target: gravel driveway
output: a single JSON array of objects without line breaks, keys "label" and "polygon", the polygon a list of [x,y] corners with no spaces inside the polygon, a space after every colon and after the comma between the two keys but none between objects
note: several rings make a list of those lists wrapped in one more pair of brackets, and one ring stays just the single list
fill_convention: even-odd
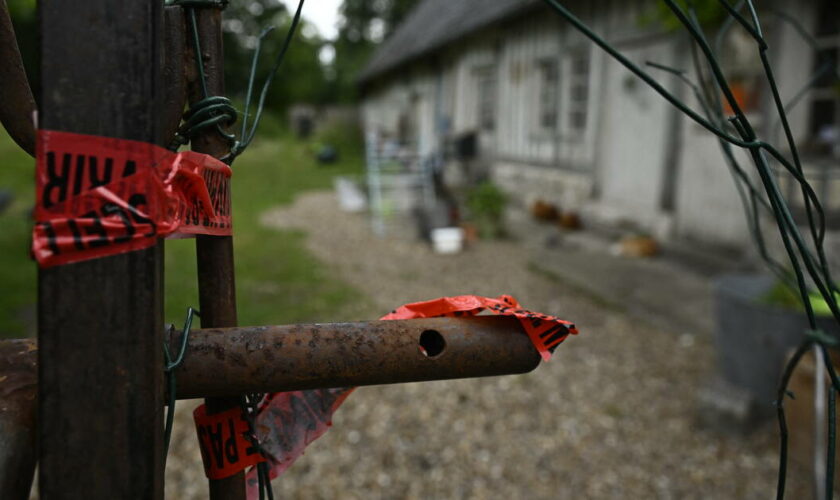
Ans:
[{"label": "gravel driveway", "polygon": [[[608,308],[568,286],[530,271],[528,249],[509,241],[483,242],[458,255],[436,255],[425,245],[404,238],[374,239],[363,216],[340,212],[330,192],[302,195],[294,204],[264,213],[263,224],[279,230],[302,229],[308,233],[308,247],[332,272],[367,296],[364,307],[343,320],[372,319],[403,303],[456,294],[512,295],[528,308],[574,320],[581,332],[559,347],[553,359],[528,375],[362,388],[355,392],[335,415],[333,429],[315,443],[274,486],[277,498],[323,499],[530,498],[540,499],[577,498],[772,498],[775,492],[777,456],[774,422],[745,437],[719,434],[696,423],[696,391],[705,384],[714,363],[708,338],[663,331]],[[180,404],[167,473],[167,498],[203,498],[207,495],[190,416],[193,404]],[[802,484],[794,480],[789,488],[791,498],[803,498]]]}]

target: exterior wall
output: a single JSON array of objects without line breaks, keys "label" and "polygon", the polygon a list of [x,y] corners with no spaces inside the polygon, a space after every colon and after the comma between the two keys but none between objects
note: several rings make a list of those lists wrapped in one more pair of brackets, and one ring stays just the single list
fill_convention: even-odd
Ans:
[{"label": "exterior wall", "polygon": [[386,134],[396,139],[401,129],[407,123],[410,131],[407,145],[422,155],[433,154],[439,147],[435,127],[436,76],[430,69],[421,68],[387,85],[382,85],[370,92],[362,105],[362,121],[366,133]]},{"label": "exterior wall", "polygon": [[[718,141],[713,135],[684,117],[685,122],[681,136],[680,161],[680,181],[676,195],[677,204],[674,236],[684,239],[702,240],[730,246],[753,249],[742,204],[737,192],[733,178],[723,158]],[[770,52],[782,100],[786,102],[804,87],[814,71],[813,50],[792,25],[767,14],[765,24],[765,30],[772,48]],[[784,139],[769,89],[765,85],[761,90],[760,107],[750,113],[750,118],[761,134],[775,144],[784,145]],[[808,103],[806,98],[787,114],[797,144],[804,144],[808,135]],[[815,24],[815,3],[802,1],[795,7],[780,4],[781,8],[794,16],[804,29],[811,30]],[[757,180],[757,174],[747,153],[736,151],[741,164],[752,178]],[[777,233],[771,222],[764,233],[772,246]],[[792,207],[803,204],[797,188],[788,200]],[[819,178],[810,170],[813,166],[806,157],[803,162],[807,174],[813,181]],[[790,178],[782,174],[779,179],[784,193]],[[838,200],[838,197],[824,196],[820,197],[825,201]],[[747,46],[751,56],[755,49],[750,40]],[[812,182],[819,193],[819,183]]]},{"label": "exterior wall", "polygon": [[[749,247],[749,237],[742,207],[716,138],[673,109],[664,99],[586,40],[555,15],[541,11],[486,30],[438,52],[432,61],[415,64],[410,74],[383,79],[364,101],[364,118],[367,129],[397,130],[400,113],[411,112],[416,115],[418,143],[423,154],[439,150],[444,137],[480,130],[477,72],[490,68],[496,76],[497,110],[494,130],[480,133],[482,149],[490,153],[490,172],[494,180],[526,207],[538,198],[582,213],[591,220],[609,222],[630,222],[664,240],[674,237],[730,246]],[[649,2],[642,0],[604,0],[580,3],[572,9],[634,62],[643,65],[648,60],[689,70],[691,64],[676,37],[645,31],[637,22]],[[568,55],[576,50],[589,50],[589,94],[586,126],[583,133],[571,134],[562,127],[549,131],[538,126],[540,65],[544,61],[558,60],[562,85]],[[767,23],[777,67],[777,75],[784,99],[793,95],[811,68],[810,48],[786,25]],[[690,97],[688,89],[669,75],[650,70],[670,91]],[[807,130],[806,105],[791,114],[793,130]],[[803,1],[800,20],[808,27],[813,23],[813,10]],[[769,122],[756,115],[756,123],[765,128]]]},{"label": "exterior wall", "polygon": [[362,118],[365,131],[369,133],[396,133],[399,127],[400,112],[408,112],[409,102],[409,94],[403,86],[398,84],[393,84],[386,86],[379,86],[374,90],[369,92],[362,105]]},{"label": "exterior wall", "polygon": [[[799,35],[791,24],[783,23],[777,27],[784,44],[779,44],[778,67],[784,67],[786,71],[778,71],[776,75],[783,100],[787,100],[801,91],[811,78],[815,70],[815,63],[811,46]],[[836,155],[821,158],[805,152],[802,160],[806,175],[822,202],[825,209],[835,218],[840,213],[840,174]],[[811,137],[808,118],[811,92],[807,94],[789,113],[789,122],[798,144],[806,144]],[[785,6],[784,11],[791,14],[795,13],[795,19],[806,29],[815,27],[818,18],[817,5],[809,2],[795,8],[791,6]],[[788,195],[789,200],[799,208],[804,207],[804,201],[798,187],[791,180],[789,176],[783,176],[780,180],[782,191]],[[783,142],[784,138],[781,128],[771,121],[768,131],[776,141]],[[801,57],[807,53],[812,57]],[[832,224],[833,228],[837,230],[837,224]]]},{"label": "exterior wall", "polygon": [[586,204],[592,189],[592,177],[588,173],[572,171],[537,165],[531,165],[524,163],[497,161],[492,165],[492,178],[509,196],[518,207],[523,208],[529,207],[537,200],[552,203],[564,210],[581,210]]},{"label": "exterior wall", "polygon": [[[524,18],[479,35],[459,44],[458,50],[447,53],[447,69],[442,78],[453,88],[454,103],[444,102],[444,109],[451,117],[453,135],[480,130],[476,73],[489,67],[495,72],[497,83],[496,127],[489,136],[487,132],[479,132],[482,154],[491,158],[490,175],[520,206],[528,206],[538,198],[564,207],[578,209],[592,196],[595,167],[595,149],[598,121],[598,96],[602,78],[603,55],[595,50],[555,16],[536,15]],[[561,130],[540,130],[538,122],[540,103],[538,99],[539,65],[542,61],[555,60],[560,64],[562,81],[566,50],[569,46],[587,50],[590,58],[590,92],[587,111],[588,123],[584,134],[566,134]]]},{"label": "exterior wall", "polygon": [[[736,189],[735,183],[722,154],[717,138],[694,123],[686,123],[684,127],[680,160],[680,181],[677,188],[676,199],[677,203],[674,232],[674,236],[684,239],[708,242],[731,247],[750,247],[750,238],[745,213]],[[752,164],[744,152],[735,152],[741,160],[741,164],[752,173]]]},{"label": "exterior wall", "polygon": [[[745,246],[749,240],[744,214],[732,177],[723,158],[717,139],[674,108],[654,91],[613,59],[606,63],[598,179],[600,196],[588,212],[605,222],[631,222],[663,241],[676,238],[727,246]],[[642,67],[647,60],[673,67],[686,68],[685,46],[673,37],[628,33],[618,35],[612,42],[629,59]],[[701,109],[686,87],[665,74],[650,70],[668,90],[688,102],[696,109]],[[694,77],[689,68],[689,78]]]},{"label": "exterior wall", "polygon": [[459,54],[453,55],[452,70],[453,74],[451,83],[454,87],[454,97],[451,110],[453,128],[451,132],[458,134],[475,130],[479,127],[478,110],[477,73],[481,69],[496,70],[496,56],[493,46],[493,36],[486,36],[472,42]]},{"label": "exterior wall", "polygon": [[[813,50],[806,40],[801,37],[790,23],[780,23],[774,25],[773,37],[771,42],[777,58],[776,68],[784,68],[784,71],[776,71],[775,75],[783,100],[788,100],[799,91],[808,81],[814,70]],[[812,2],[799,2],[795,5],[781,5],[780,9],[793,16],[805,29],[810,30],[816,25],[816,5]],[[808,102],[802,102],[788,113],[788,118],[792,129],[798,142],[802,143],[808,136]],[[780,128],[779,133],[773,140],[783,140]]]},{"label": "exterior wall", "polygon": [[[620,217],[625,222],[632,222],[644,228],[661,234],[662,202],[666,161],[674,161],[667,156],[667,144],[675,138],[672,133],[673,110],[668,103],[616,61],[610,60],[605,63],[602,120],[598,177],[600,196],[597,203],[599,209],[595,212],[607,221]],[[618,43],[619,47],[626,56],[638,64],[650,60],[672,65],[675,53],[673,39],[660,39],[640,43]]]},{"label": "exterior wall", "polygon": [[[543,165],[552,165],[571,170],[592,170],[594,158],[594,147],[597,125],[597,95],[602,81],[601,72],[603,55],[555,16],[535,16],[510,26],[503,31],[505,39],[499,58],[499,114],[497,156],[504,160]],[[557,130],[544,130],[539,127],[539,66],[541,62],[554,60],[559,64],[560,94],[567,92],[562,84],[568,63],[567,56],[572,51],[584,51],[589,58],[590,97],[587,101],[587,126],[582,134],[571,134],[561,129],[565,118],[561,100],[558,120],[560,124]]]}]

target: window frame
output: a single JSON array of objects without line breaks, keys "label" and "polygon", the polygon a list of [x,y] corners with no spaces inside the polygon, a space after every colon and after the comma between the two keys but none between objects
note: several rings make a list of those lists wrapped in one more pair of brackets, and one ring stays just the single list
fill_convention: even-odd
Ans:
[{"label": "window frame", "polygon": [[[828,83],[824,86],[817,83],[809,90],[806,128],[807,132],[806,154],[818,158],[823,158],[835,160],[840,159],[840,149],[837,145],[838,136],[840,136],[840,92],[838,88],[840,82],[826,74]],[[814,71],[820,69],[826,61],[819,56],[828,51],[834,51],[834,65],[840,64],[840,23],[832,27],[835,31],[822,32],[824,26],[824,15],[831,14],[825,11],[827,7],[832,8],[836,11],[840,9],[825,1],[818,5],[817,17],[814,27],[816,50],[812,52],[812,67]],[[816,121],[818,113],[814,110],[827,108],[825,103],[829,103],[833,109],[831,110],[832,120],[821,125]],[[820,137],[824,133],[835,137],[831,140],[824,140]],[[826,126],[834,129],[823,132]]]},{"label": "window frame", "polygon": [[497,69],[495,65],[486,65],[475,68],[474,73],[474,77],[476,88],[476,99],[475,103],[476,117],[476,126],[479,131],[486,132],[493,132],[497,129],[498,111],[498,95],[499,79]]},{"label": "window frame", "polygon": [[[536,98],[534,118],[534,124],[535,130],[543,134],[556,135],[560,132],[562,88],[561,62],[559,57],[538,59],[536,63],[538,73],[537,78],[537,88],[534,94]],[[547,124],[545,120],[549,108],[553,117],[552,123]],[[554,80],[547,78],[553,72]]]},{"label": "window frame", "polygon": [[[591,100],[593,81],[592,74],[593,59],[591,47],[587,45],[577,45],[565,50],[561,57],[560,76],[561,89],[560,104],[560,129],[563,137],[569,140],[584,141],[592,120],[591,113]],[[580,99],[574,96],[575,89],[584,89],[585,94]],[[582,124],[574,124],[573,115],[582,116]],[[575,68],[576,64],[584,60],[585,68]]]}]

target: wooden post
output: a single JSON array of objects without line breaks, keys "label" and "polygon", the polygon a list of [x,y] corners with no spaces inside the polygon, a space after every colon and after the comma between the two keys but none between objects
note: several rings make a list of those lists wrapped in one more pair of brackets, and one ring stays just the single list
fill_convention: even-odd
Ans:
[{"label": "wooden post", "polygon": [[[229,236],[197,235],[196,242],[199,303],[202,328],[237,327],[233,250],[233,239]],[[224,96],[223,51],[221,25],[221,10],[216,8],[202,8],[195,11],[202,54],[195,57],[202,57],[206,76],[206,87],[211,96]],[[209,481],[209,496],[211,500],[244,500],[246,492],[244,471],[228,478]],[[216,130],[212,128],[192,140],[192,150],[220,157],[229,153],[229,144]],[[210,413],[223,411],[239,405],[239,396],[234,395],[224,398],[210,398],[206,400],[207,408]],[[199,76],[195,73],[188,83],[188,101],[192,104],[203,98]]]},{"label": "wooden post", "polygon": [[[162,245],[151,249],[40,270],[38,281],[39,388],[39,482],[41,499],[159,499],[163,497],[163,452],[162,260]],[[159,114],[162,1],[140,1],[86,0],[81,2],[43,0],[39,2],[42,59],[42,88],[40,94],[40,124],[42,128],[160,143]]]}]

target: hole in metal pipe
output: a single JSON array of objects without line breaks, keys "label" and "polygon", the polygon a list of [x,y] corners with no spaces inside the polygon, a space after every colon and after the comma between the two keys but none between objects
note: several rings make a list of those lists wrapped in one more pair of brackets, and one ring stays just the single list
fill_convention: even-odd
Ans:
[{"label": "hole in metal pipe", "polygon": [[443,336],[437,330],[426,330],[421,333],[419,341],[419,348],[422,354],[430,359],[438,356],[446,349],[446,342]]}]

